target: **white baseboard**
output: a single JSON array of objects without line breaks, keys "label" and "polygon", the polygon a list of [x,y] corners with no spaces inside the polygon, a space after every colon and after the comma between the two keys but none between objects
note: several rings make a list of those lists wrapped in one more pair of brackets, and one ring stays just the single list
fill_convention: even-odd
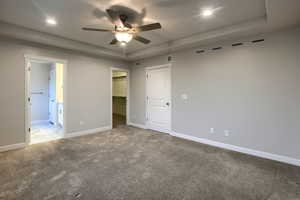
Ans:
[{"label": "white baseboard", "polygon": [[[265,152],[250,149],[233,145],[223,143],[201,138],[174,132],[170,132],[172,136],[189,140],[221,148],[251,155],[259,157],[277,161],[294,165],[299,166],[300,166],[300,160],[298,159],[293,158],[285,156],[273,154]],[[103,127],[75,132],[65,134],[64,138],[69,138],[93,134],[109,130],[113,129],[112,128],[112,126],[107,126]],[[4,146],[0,146],[0,152],[23,148],[27,146],[27,144],[25,143],[18,143],[16,144],[8,145]],[[145,125],[138,124],[132,123],[128,123],[128,125],[129,125],[144,129],[146,128]]]},{"label": "white baseboard", "polygon": [[143,129],[146,129],[146,126],[141,124],[137,124],[135,123],[129,122],[128,125],[136,127]]},{"label": "white baseboard", "polygon": [[[109,130],[113,129],[112,128],[112,126],[104,126],[106,127],[95,128],[97,129],[92,129],[81,131],[69,133],[66,133],[63,138],[69,138],[81,136],[92,134],[93,134]],[[28,145],[25,143],[19,143],[15,144],[3,146],[0,146],[0,152],[2,152],[17,149],[24,148]]]},{"label": "white baseboard", "polygon": [[36,121],[32,121],[31,124],[31,125],[35,125],[41,123],[47,123],[50,121],[48,120],[34,120]]},{"label": "white baseboard", "polygon": [[111,126],[104,126],[106,127],[102,127],[94,129],[85,130],[76,132],[66,133],[65,132],[64,138],[69,138],[81,136],[92,134],[93,134],[109,130],[113,129],[112,128]]},{"label": "white baseboard", "polygon": [[0,152],[2,152],[12,150],[23,148],[24,148],[28,145],[25,143],[18,143],[16,144],[8,145],[4,146],[0,146]]},{"label": "white baseboard", "polygon": [[172,131],[171,135],[176,137],[185,139],[213,146],[225,149],[247,154],[259,157],[277,161],[294,165],[299,166],[300,166],[300,160],[298,159],[293,158],[285,156],[278,155],[260,151],[250,149],[233,145],[223,143],[210,140],[187,135],[179,133],[173,132]]}]

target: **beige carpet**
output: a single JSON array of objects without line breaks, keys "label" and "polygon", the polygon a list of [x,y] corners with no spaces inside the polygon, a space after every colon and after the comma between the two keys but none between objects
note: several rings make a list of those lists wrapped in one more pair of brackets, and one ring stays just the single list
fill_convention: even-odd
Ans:
[{"label": "beige carpet", "polygon": [[300,200],[300,168],[272,161],[241,154],[175,138],[166,134],[123,126],[122,127],[98,134],[32,145],[25,149],[21,150],[0,153],[0,200],[73,200],[77,199],[92,200]]}]

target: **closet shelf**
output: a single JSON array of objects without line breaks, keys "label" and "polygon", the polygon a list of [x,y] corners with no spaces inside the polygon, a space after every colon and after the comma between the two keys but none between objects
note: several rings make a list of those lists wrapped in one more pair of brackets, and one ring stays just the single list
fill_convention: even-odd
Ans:
[{"label": "closet shelf", "polygon": [[115,79],[126,78],[128,76],[117,76],[115,77],[112,78]]},{"label": "closet shelf", "polygon": [[125,96],[112,96],[115,98],[128,98]]}]

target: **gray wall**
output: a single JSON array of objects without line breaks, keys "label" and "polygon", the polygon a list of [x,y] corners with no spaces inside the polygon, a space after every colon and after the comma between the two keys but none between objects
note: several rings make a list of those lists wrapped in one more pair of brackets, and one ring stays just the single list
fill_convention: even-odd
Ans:
[{"label": "gray wall", "polygon": [[[140,66],[136,67],[131,67],[130,74],[130,122],[136,123],[139,124],[145,124],[145,108],[146,104],[145,99],[145,94],[146,96],[145,90],[146,86],[145,81],[146,77],[145,70],[143,66]],[[157,59],[153,59],[154,63]],[[144,66],[147,66],[146,64],[146,60]],[[147,65],[150,66],[153,64],[149,64],[151,65]]]},{"label": "gray wall", "polygon": [[[194,49],[186,50],[173,53],[172,70],[172,130],[178,133],[189,135],[252,149],[300,159],[300,120],[300,28],[283,32],[274,33],[264,36],[266,42],[254,44],[248,42],[253,39],[262,37],[245,38],[241,40],[230,41],[205,47],[206,49],[223,45],[223,50],[213,51],[208,51],[202,54],[196,54]],[[145,71],[143,67],[159,65],[167,63],[167,55],[138,61],[140,65],[136,66],[132,65],[131,72],[131,104],[130,121],[134,123],[145,124]],[[232,42],[240,41],[248,41],[245,46],[231,47]],[[181,94],[187,94],[190,98],[186,101],[181,99]],[[224,130],[230,130],[230,137],[225,137]],[[216,133],[210,134],[210,128],[214,128]]]},{"label": "gray wall", "polygon": [[[32,122],[37,121],[49,120],[49,80],[50,64],[32,62],[31,65],[31,81],[30,85],[31,89],[31,120]],[[36,94],[40,92],[43,94]]]},{"label": "gray wall", "polygon": [[[127,67],[128,63],[122,61],[91,57],[70,51],[54,48],[49,48],[39,45],[33,45],[29,43],[1,38],[0,41],[0,96],[0,146],[25,142],[25,91],[24,54],[58,58],[68,60],[67,83],[67,108],[66,112],[67,116],[67,133],[78,131],[97,128],[110,125],[110,98],[110,71],[109,67]],[[80,125],[80,120],[85,123]]]}]

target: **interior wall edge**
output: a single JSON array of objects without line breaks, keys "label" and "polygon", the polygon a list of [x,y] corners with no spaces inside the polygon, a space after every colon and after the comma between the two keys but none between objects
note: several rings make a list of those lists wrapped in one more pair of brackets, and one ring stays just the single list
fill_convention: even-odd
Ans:
[{"label": "interior wall edge", "polygon": [[39,44],[68,49],[78,51],[84,52],[89,54],[93,54],[95,55],[121,59],[126,60],[126,57],[121,53],[114,51],[110,50],[106,48],[82,42],[77,41],[59,36],[34,30],[20,26],[0,21],[0,35],[21,40],[28,41]]},{"label": "interior wall edge", "polygon": [[180,53],[187,51],[192,51],[198,49],[210,49],[211,47],[220,46],[225,46],[229,45],[229,46],[233,43],[242,41],[251,42],[251,40],[254,40],[258,38],[266,38],[275,35],[283,33],[296,31],[300,30],[300,26],[288,26],[290,27],[286,27],[267,32],[261,33],[252,34],[243,36],[235,37],[235,36],[224,38],[218,41],[214,41],[205,43],[183,48],[181,49],[170,49],[163,51],[159,54],[142,57],[133,58],[128,61],[130,65],[130,68],[141,67],[145,67],[144,62],[142,61],[154,59],[162,57],[165,57],[164,63],[159,63],[162,64],[166,64],[171,62],[169,61],[168,61],[166,57],[171,56],[175,54]]},{"label": "interior wall edge", "polygon": [[[257,157],[271,160],[280,162],[297,166],[300,166],[300,160],[298,159],[287,156],[274,154],[272,153],[255,150],[247,148],[229,144],[211,140],[205,138],[201,138],[185,134],[179,133],[174,131],[170,131],[169,135],[170,135],[174,137],[183,139],[203,144],[216,147],[219,148],[246,154]],[[130,122],[128,125],[138,128],[145,129],[147,129],[145,125],[141,124],[138,124]]]},{"label": "interior wall edge", "polygon": [[184,139],[196,142],[203,144],[220,148],[233,151],[250,155],[262,158],[276,161],[293,165],[298,166],[300,166],[300,160],[298,159],[282,155],[279,155],[267,152],[260,151],[247,148],[229,144],[215,141],[203,138],[196,137],[172,131],[171,135],[175,137]]},{"label": "interior wall edge", "polygon": [[3,152],[13,150],[24,148],[28,145],[24,142],[25,143],[19,143],[8,145],[0,146],[0,152]]},{"label": "interior wall edge", "polygon": [[[66,133],[62,139],[65,138],[70,138],[83,136],[93,134],[95,134],[111,130],[112,128],[112,126],[103,126],[105,127],[100,127],[98,128],[85,130],[81,131]],[[1,146],[0,147],[0,152],[11,151],[11,150],[15,150],[23,148],[24,148],[28,145],[25,143],[18,143],[9,145]]]},{"label": "interior wall edge", "polygon": [[112,127],[110,124],[109,126],[105,126],[93,129],[91,129],[80,131],[66,133],[64,136],[64,138],[69,138],[82,136],[87,135],[94,134],[110,130],[112,129]]}]

